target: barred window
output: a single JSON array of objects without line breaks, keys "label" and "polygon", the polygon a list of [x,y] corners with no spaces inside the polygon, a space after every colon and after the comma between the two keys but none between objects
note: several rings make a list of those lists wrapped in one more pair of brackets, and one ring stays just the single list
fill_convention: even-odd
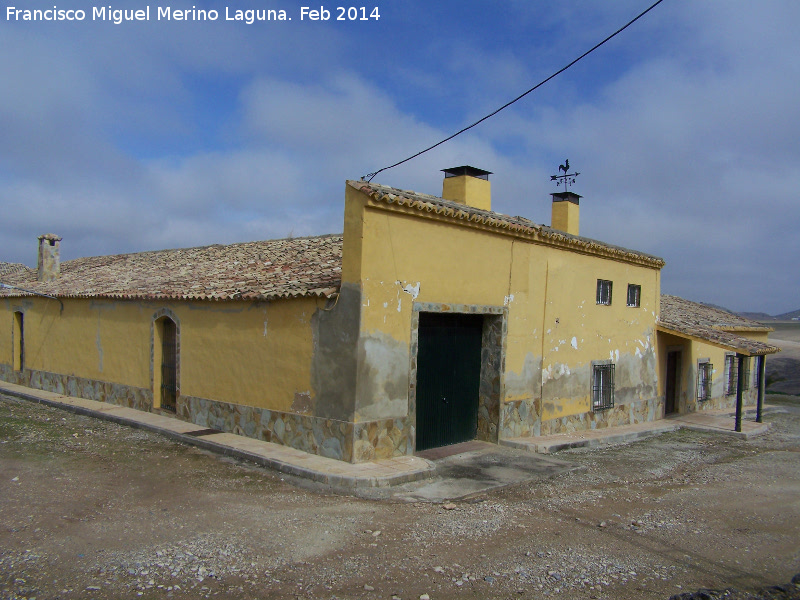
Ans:
[{"label": "barred window", "polygon": [[730,353],[725,355],[725,382],[726,380],[725,394],[729,396],[736,394],[737,388],[737,366],[736,355]]},{"label": "barred window", "polygon": [[593,367],[593,374],[592,407],[593,411],[603,410],[614,407],[614,380],[615,364],[595,364]]},{"label": "barred window", "polygon": [[640,307],[641,286],[636,284],[629,284],[627,294],[627,307]]},{"label": "barred window", "polygon": [[612,301],[612,281],[599,279],[597,281],[596,303],[599,305],[611,305]]},{"label": "barred window", "polygon": [[701,402],[709,400],[711,397],[711,389],[713,369],[712,363],[708,362],[703,362],[698,365],[697,384],[697,401]]}]

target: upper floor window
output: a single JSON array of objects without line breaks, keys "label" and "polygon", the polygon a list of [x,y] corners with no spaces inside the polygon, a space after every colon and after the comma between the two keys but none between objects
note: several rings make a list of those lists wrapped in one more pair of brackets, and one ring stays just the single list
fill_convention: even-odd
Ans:
[{"label": "upper floor window", "polygon": [[627,292],[627,307],[639,307],[641,298],[641,286],[634,284],[629,284]]},{"label": "upper floor window", "polygon": [[612,301],[612,281],[599,279],[597,281],[596,303],[599,305],[611,305]]}]

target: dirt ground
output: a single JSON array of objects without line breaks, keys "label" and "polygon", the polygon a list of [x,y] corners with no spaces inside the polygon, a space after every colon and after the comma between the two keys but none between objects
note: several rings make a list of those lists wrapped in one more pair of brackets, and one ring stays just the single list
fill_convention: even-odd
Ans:
[{"label": "dirt ground", "polygon": [[0,597],[5,599],[218,598],[392,599],[416,600],[425,593],[433,600],[461,598],[667,599],[672,595],[705,587],[750,589],[787,582],[800,570],[800,397],[775,396],[788,411],[765,416],[774,425],[768,433],[750,441],[684,430],[613,448],[561,452],[558,457],[574,463],[578,470],[489,492],[466,501],[444,504],[364,499],[339,495],[256,467],[240,464],[143,432],[0,395]]}]

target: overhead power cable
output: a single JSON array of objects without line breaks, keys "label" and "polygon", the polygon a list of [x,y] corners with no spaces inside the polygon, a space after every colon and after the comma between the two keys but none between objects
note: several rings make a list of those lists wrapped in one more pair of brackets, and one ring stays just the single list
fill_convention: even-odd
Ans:
[{"label": "overhead power cable", "polygon": [[413,159],[451,140],[461,134],[471,129],[502,111],[534,91],[546,83],[565,71],[615,37],[656,7],[664,0],[657,0],[657,1],[623,26],[587,51],[545,79],[507,103],[468,126],[431,146],[403,160],[363,176],[361,179],[371,181],[377,174],[400,165]]}]

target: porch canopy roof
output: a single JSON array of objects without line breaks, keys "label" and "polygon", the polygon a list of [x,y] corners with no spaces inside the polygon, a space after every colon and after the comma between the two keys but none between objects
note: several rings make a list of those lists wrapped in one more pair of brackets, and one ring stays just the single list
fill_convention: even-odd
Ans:
[{"label": "porch canopy roof", "polygon": [[746,337],[745,333],[769,333],[773,328],[726,311],[671,295],[661,295],[660,306],[660,315],[657,327],[659,331],[710,344],[746,356],[758,356],[776,353],[780,351],[778,347]]}]

